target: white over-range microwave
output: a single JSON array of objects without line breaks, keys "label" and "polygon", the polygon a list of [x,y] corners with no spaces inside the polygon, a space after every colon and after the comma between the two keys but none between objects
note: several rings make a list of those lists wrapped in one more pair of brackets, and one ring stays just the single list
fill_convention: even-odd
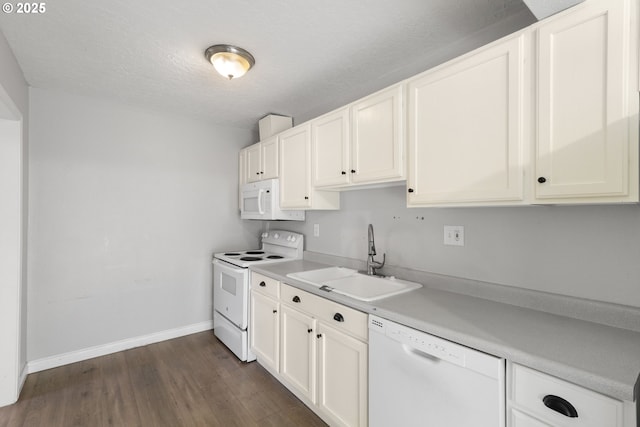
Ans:
[{"label": "white over-range microwave", "polygon": [[244,184],[241,189],[241,219],[264,220],[294,220],[305,221],[305,210],[283,210],[280,208],[279,187],[279,179],[269,179],[267,180]]}]

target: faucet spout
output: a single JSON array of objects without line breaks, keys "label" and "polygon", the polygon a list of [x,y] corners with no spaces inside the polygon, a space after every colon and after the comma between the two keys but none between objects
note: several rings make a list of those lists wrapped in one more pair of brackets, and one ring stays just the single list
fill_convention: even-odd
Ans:
[{"label": "faucet spout", "polygon": [[373,225],[369,223],[368,228],[368,246],[367,269],[367,275],[376,275],[376,269],[380,269],[384,266],[386,258],[386,254],[383,254],[383,258],[382,262],[375,261],[374,257],[376,254],[374,235]]},{"label": "faucet spout", "polygon": [[368,255],[371,256],[375,256],[376,254],[375,244],[374,239],[374,234],[373,225],[369,223],[368,228]]}]

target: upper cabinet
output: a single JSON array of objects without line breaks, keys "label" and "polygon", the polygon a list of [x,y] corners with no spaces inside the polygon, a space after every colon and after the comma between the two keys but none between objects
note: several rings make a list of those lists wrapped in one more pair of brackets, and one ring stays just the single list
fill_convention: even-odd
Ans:
[{"label": "upper cabinet", "polygon": [[285,131],[279,135],[280,185],[280,208],[285,209],[339,209],[339,193],[316,191],[311,184],[311,126],[308,122]]},{"label": "upper cabinet", "polygon": [[637,21],[635,3],[628,0],[605,1],[590,0],[574,8],[571,12],[550,20],[538,28],[537,35],[538,56],[537,61],[537,139],[535,158],[535,196],[539,203],[567,203],[621,201],[638,201],[637,66]]},{"label": "upper cabinet", "polygon": [[278,136],[274,136],[265,140],[247,147],[245,150],[246,177],[245,182],[253,182],[268,179],[277,178],[279,175]]},{"label": "upper cabinet", "polygon": [[320,188],[380,183],[405,179],[405,155],[403,103],[403,85],[395,85],[346,107],[333,112],[312,121],[312,162],[313,185]]},{"label": "upper cabinet", "polygon": [[351,107],[352,140],[351,145],[351,179],[353,183],[372,183],[399,180],[405,179],[404,138],[403,92],[404,85],[399,84],[356,102]]},{"label": "upper cabinet", "polygon": [[349,108],[346,107],[311,121],[312,143],[312,177],[313,185],[317,187],[326,187],[347,185],[350,181],[350,125]]},{"label": "upper cabinet", "polygon": [[409,149],[408,206],[439,204],[522,202],[524,198],[524,185],[523,181],[525,144],[524,123],[525,72],[524,63],[525,35],[520,35],[421,75],[408,81],[409,106],[408,119]]},{"label": "upper cabinet", "polygon": [[281,207],[292,209],[339,209],[339,190],[361,186],[407,180],[407,206],[467,206],[545,204],[612,203],[639,202],[639,107],[638,90],[640,86],[638,0],[586,0],[580,4],[504,38],[309,122],[283,132],[278,137],[248,148],[244,154],[246,182],[280,175]]}]

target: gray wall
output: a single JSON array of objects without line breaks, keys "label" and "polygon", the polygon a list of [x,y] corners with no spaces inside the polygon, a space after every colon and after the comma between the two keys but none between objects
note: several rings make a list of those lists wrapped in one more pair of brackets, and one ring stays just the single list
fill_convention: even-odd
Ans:
[{"label": "gray wall", "polygon": [[[306,223],[268,223],[270,228],[291,229],[305,234],[306,250],[364,260],[367,253],[367,223],[374,224],[378,259],[386,251],[388,264],[425,271],[577,297],[640,307],[640,205],[572,206],[539,206],[476,208],[405,208],[405,186],[380,189],[349,191],[341,194],[341,211],[308,211]],[[443,225],[463,225],[465,229],[465,247],[443,246]],[[313,237],[313,224],[320,224],[320,237]]]},{"label": "gray wall", "polygon": [[252,141],[251,131],[222,127],[182,117],[144,110],[104,100],[76,96],[34,88],[31,92],[30,204],[28,319],[28,360],[33,360],[209,321],[212,317],[211,257],[214,252],[231,248],[256,246],[261,223],[243,223],[237,213],[237,151]]}]

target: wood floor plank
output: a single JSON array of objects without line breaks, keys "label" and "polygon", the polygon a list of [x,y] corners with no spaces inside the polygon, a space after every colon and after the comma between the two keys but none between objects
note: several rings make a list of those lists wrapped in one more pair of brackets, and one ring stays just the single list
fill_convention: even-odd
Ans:
[{"label": "wood floor plank", "polygon": [[0,408],[0,427],[132,426],[136,427],[157,426],[249,427],[270,426],[320,427],[327,425],[258,364],[241,362],[209,332],[200,333],[31,374],[27,378],[18,403]]}]

